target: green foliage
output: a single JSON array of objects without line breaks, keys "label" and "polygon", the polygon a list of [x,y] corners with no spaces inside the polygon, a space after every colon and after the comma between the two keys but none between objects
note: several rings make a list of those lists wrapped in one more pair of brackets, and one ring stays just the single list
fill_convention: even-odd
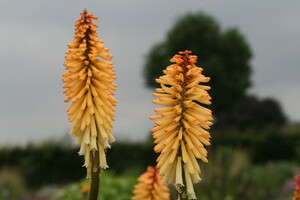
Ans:
[{"label": "green foliage", "polygon": [[219,148],[216,152],[209,156],[209,164],[203,164],[202,167],[203,174],[202,176],[203,182],[197,186],[198,194],[200,194],[199,199],[219,200],[220,199],[229,199],[233,197],[236,199],[244,199],[245,195],[245,187],[249,182],[250,177],[248,172],[251,162],[247,152],[243,150],[234,150],[231,148]]},{"label": "green foliage", "polygon": [[24,185],[23,179],[19,171],[15,169],[6,167],[7,168],[2,168],[0,171],[0,200],[13,199],[20,199],[18,198],[22,195],[20,194],[24,194],[26,188],[25,187],[25,183]]},{"label": "green foliage", "polygon": [[286,181],[292,178],[292,173],[296,166],[295,164],[289,163],[270,163],[262,165],[253,165],[252,163],[250,154],[245,150],[226,147],[227,148],[218,148],[218,150],[209,156],[209,163],[201,165],[202,173],[202,179],[201,183],[196,185],[197,197],[202,200],[218,200],[222,199],[229,200],[236,200],[240,199],[247,200],[263,200],[267,199],[278,200],[282,200],[291,199],[292,191],[284,190],[283,187]]},{"label": "green foliage", "polygon": [[[137,183],[136,179],[131,177],[125,176],[117,176],[110,172],[106,171],[103,173],[101,173],[100,183],[99,200],[128,200],[132,196],[133,186]],[[80,193],[81,187],[81,182],[78,182],[61,189],[57,192],[56,191],[53,197],[53,200],[83,200],[87,199],[87,197],[88,193]]]},{"label": "green foliage", "polygon": [[52,199],[55,200],[83,200],[87,199],[87,194],[81,193],[80,192],[81,186],[81,182],[76,183],[72,184],[71,184],[66,187],[63,188],[53,193]]},{"label": "green foliage", "polygon": [[282,188],[288,177],[292,178],[293,176],[292,172],[293,166],[295,169],[295,165],[293,165],[288,163],[284,163],[278,162],[280,163],[269,163],[265,165],[260,165],[252,168],[251,171],[251,177],[252,184],[252,188],[250,188],[251,192],[256,194],[256,199],[263,199],[261,200],[268,199],[281,200],[285,194],[285,196],[286,196],[290,195],[290,191],[284,191]]},{"label": "green foliage", "polygon": [[198,65],[204,68],[204,74],[212,79],[209,84],[213,89],[209,92],[214,100],[212,107],[216,116],[231,110],[238,104],[243,97],[247,88],[250,86],[250,73],[251,75],[250,59],[252,55],[249,45],[243,35],[237,29],[232,28],[222,31],[219,25],[215,19],[201,12],[200,13],[188,14],[179,19],[168,33],[164,41],[153,46],[146,58],[144,69],[144,73],[146,80],[146,84],[151,87],[156,87],[155,79],[162,74],[162,70],[172,63],[168,61],[175,54],[183,50],[192,50],[194,55],[198,55],[199,59]]},{"label": "green foliage", "polygon": [[106,172],[102,174],[101,173],[100,193],[99,200],[127,200],[132,196],[133,186],[137,183],[136,178],[134,178],[126,176],[121,176],[119,175],[117,176],[111,173]]}]

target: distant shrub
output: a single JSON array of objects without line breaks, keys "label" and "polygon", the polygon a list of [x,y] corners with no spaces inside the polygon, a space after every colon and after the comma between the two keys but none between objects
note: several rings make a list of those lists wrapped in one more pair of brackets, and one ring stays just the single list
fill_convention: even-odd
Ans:
[{"label": "distant shrub", "polygon": [[254,163],[266,163],[272,161],[292,161],[300,163],[299,147],[300,141],[300,130],[291,132],[289,129],[282,129],[280,130],[275,127],[269,127],[269,128],[258,131],[254,129],[248,129],[242,132],[236,129],[230,129],[220,130],[214,131],[212,139],[212,149],[216,149],[223,146],[227,146],[247,149],[251,154]]},{"label": "distant shrub", "polygon": [[[21,147],[12,147],[0,149],[0,168],[4,166],[12,166],[20,170],[24,178],[25,185],[31,188],[37,188],[47,184],[64,184],[80,180],[86,176],[86,170],[82,167],[83,163],[83,158],[78,156],[79,147],[64,141],[57,142],[47,142],[39,144],[31,144]],[[214,130],[212,134],[212,145],[209,156],[216,155],[219,148],[230,147],[242,149],[247,152],[247,156],[251,158],[251,163],[260,164],[271,162],[294,162],[300,164],[300,129],[298,125],[293,127],[279,130],[274,128],[271,128],[260,131],[256,131],[249,129],[241,132],[236,129],[224,130]],[[111,171],[119,175],[125,174],[133,176],[137,176],[143,172],[148,165],[155,165],[155,161],[158,155],[153,150],[152,138],[151,142],[141,143],[133,143],[119,142],[113,143],[113,148],[108,150],[108,163]],[[209,163],[214,163],[211,159]]]},{"label": "distant shrub", "polygon": [[8,165],[13,166],[17,168],[21,171],[25,181],[26,185],[30,188],[35,188],[40,187],[46,184],[59,183],[65,183],[69,182],[76,181],[84,177],[85,171],[81,166],[83,162],[81,158],[77,155],[77,148],[72,147],[64,146],[59,143],[53,142],[50,142],[42,144],[36,145],[32,144],[22,147],[15,147],[5,148],[0,150],[0,167],[4,165]]},{"label": "distant shrub", "polygon": [[147,166],[152,165],[150,166],[155,165],[155,161],[157,157],[157,155],[153,150],[153,144],[141,143],[132,143],[120,142],[116,142],[113,148],[108,150],[108,161],[110,169],[118,174],[124,174],[136,176],[142,173],[143,173]]}]

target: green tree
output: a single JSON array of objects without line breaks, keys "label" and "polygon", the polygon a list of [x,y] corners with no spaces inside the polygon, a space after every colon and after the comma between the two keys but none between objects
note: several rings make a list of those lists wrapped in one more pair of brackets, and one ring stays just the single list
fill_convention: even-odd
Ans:
[{"label": "green tree", "polygon": [[277,100],[273,98],[260,99],[254,96],[246,96],[237,107],[233,113],[225,116],[223,118],[219,119],[218,126],[226,126],[226,127],[230,126],[242,129],[250,127],[256,128],[258,129],[265,128],[271,125],[280,126],[284,125],[287,121],[287,118],[281,106]]},{"label": "green tree", "polygon": [[192,50],[194,55],[198,55],[198,65],[204,68],[204,75],[212,78],[209,84],[212,88],[210,92],[213,99],[212,109],[217,117],[227,113],[236,107],[239,102],[245,95],[246,89],[251,85],[250,80],[251,71],[250,62],[252,55],[251,50],[244,36],[235,28],[221,30],[220,26],[214,18],[205,14],[201,13],[188,14],[180,18],[173,27],[167,34],[165,41],[156,44],[150,51],[146,58],[144,68],[144,72],[147,86],[152,87],[156,87],[155,79],[161,75],[163,69],[170,64],[169,59],[179,51],[186,50]]}]

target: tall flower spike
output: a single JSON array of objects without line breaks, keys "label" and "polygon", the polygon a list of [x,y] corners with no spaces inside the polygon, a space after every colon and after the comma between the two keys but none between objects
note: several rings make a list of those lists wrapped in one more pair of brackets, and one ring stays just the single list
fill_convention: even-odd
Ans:
[{"label": "tall flower spike", "polygon": [[134,186],[134,192],[133,190],[134,196],[130,199],[133,200],[169,200],[170,198],[170,193],[169,189],[162,181],[162,176],[159,175],[159,170],[154,167],[148,166],[147,171],[138,178],[139,183],[138,184]]},{"label": "tall flower spike", "polygon": [[153,120],[160,119],[155,122],[155,126],[152,130],[156,145],[154,148],[155,152],[160,153],[157,162],[157,166],[160,170],[160,174],[164,176],[163,180],[168,184],[173,184],[179,192],[190,199],[196,199],[193,184],[200,181],[200,168],[197,159],[201,159],[204,162],[208,162],[207,158],[207,152],[203,145],[210,145],[210,133],[204,129],[209,129],[212,124],[212,112],[208,109],[200,105],[203,104],[211,104],[211,98],[207,91],[211,87],[198,84],[202,82],[207,82],[211,79],[201,74],[203,70],[195,65],[198,56],[192,55],[190,50],[184,52],[179,52],[179,55],[175,55],[170,61],[176,63],[169,66],[163,71],[165,75],[158,78],[155,82],[160,83],[161,87],[156,89],[156,93],[152,94],[158,99],[152,101],[156,104],[166,106],[155,109],[156,116],[149,117]]},{"label": "tall flower spike", "polygon": [[105,47],[102,40],[98,39],[96,30],[98,26],[91,21],[97,17],[87,13],[86,9],[81,13],[81,17],[75,22],[75,34],[73,42],[68,45],[69,49],[66,53],[64,64],[67,70],[63,75],[63,79],[66,97],[64,101],[68,103],[71,99],[73,101],[67,110],[69,117],[69,121],[72,122],[72,129],[70,133],[77,137],[77,142],[81,144],[79,154],[84,155],[85,161],[84,165],[87,169],[87,176],[90,177],[92,168],[92,158],[99,155],[99,167],[103,168],[107,168],[106,157],[105,151],[115,139],[112,135],[112,131],[114,116],[114,108],[116,101],[113,96],[113,92],[118,86],[112,82],[116,78],[112,63],[105,60],[111,60],[112,56],[107,53],[109,49]]},{"label": "tall flower spike", "polygon": [[295,182],[295,188],[293,200],[300,200],[300,174],[298,176],[297,174],[294,178]]}]

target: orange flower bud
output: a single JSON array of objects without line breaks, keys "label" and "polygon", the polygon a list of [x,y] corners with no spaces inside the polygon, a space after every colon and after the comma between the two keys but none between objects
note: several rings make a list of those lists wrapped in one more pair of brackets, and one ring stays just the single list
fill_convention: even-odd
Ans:
[{"label": "orange flower bud", "polygon": [[133,200],[169,200],[170,198],[170,193],[169,188],[161,181],[163,177],[159,175],[159,170],[154,167],[148,166],[147,171],[138,178],[139,183],[138,184],[134,186],[134,192],[133,190],[134,196],[130,199]]},{"label": "orange flower bud", "polygon": [[295,184],[295,188],[293,200],[300,200],[300,174],[295,176],[294,175]]}]

